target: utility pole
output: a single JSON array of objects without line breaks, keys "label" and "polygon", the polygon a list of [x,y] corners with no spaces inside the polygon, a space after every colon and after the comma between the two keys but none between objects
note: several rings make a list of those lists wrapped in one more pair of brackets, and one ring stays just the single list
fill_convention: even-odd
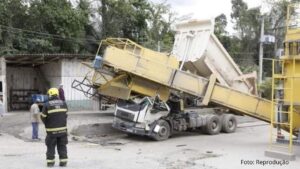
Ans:
[{"label": "utility pole", "polygon": [[158,41],[157,47],[157,51],[160,52],[161,50],[161,41]]},{"label": "utility pole", "polygon": [[262,16],[261,25],[260,43],[259,52],[259,76],[258,83],[260,84],[262,83],[263,69],[263,47],[264,39],[263,41],[264,33],[264,16]]}]

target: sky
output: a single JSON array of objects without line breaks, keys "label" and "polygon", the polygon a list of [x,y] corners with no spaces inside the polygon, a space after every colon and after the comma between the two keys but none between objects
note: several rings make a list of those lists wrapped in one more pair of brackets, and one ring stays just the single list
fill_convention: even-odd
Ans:
[{"label": "sky", "polygon": [[[231,0],[167,0],[167,3],[171,5],[171,10],[177,13],[178,13],[179,17],[182,16],[192,14],[192,18],[195,19],[211,19],[223,13],[226,15],[228,23],[227,30],[227,31],[232,32],[233,28],[232,29],[233,25],[230,18],[231,8]],[[252,8],[254,7],[261,6],[263,0],[243,0],[248,4],[248,8]],[[156,3],[166,1],[164,0],[151,0],[151,1]]]}]

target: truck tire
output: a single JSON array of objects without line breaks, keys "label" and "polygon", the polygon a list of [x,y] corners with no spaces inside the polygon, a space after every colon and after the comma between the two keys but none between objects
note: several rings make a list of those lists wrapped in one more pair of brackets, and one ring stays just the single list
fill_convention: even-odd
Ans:
[{"label": "truck tire", "polygon": [[237,121],[234,115],[230,114],[225,114],[222,120],[222,132],[227,133],[231,133],[235,132],[237,125]]},{"label": "truck tire", "polygon": [[161,120],[163,119],[159,120],[158,121],[156,125],[159,125],[160,127],[158,132],[156,134],[153,130],[153,134],[152,138],[157,141],[162,141],[168,139],[170,135],[170,127],[169,123],[165,120]]},{"label": "truck tire", "polygon": [[207,124],[202,128],[204,133],[211,135],[215,135],[219,133],[220,133],[222,126],[221,121],[219,117],[220,116],[214,115],[209,115],[207,118]]}]

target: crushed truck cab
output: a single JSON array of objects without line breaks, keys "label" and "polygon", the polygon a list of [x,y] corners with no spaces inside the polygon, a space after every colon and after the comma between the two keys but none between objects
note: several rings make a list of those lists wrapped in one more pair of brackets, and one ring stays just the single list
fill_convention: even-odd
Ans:
[{"label": "crushed truck cab", "polygon": [[186,111],[180,110],[180,100],[169,100],[166,102],[160,100],[157,96],[154,100],[150,97],[145,97],[138,102],[130,101],[119,101],[116,105],[115,113],[114,114],[113,127],[117,129],[128,133],[137,135],[148,136],[154,139],[159,141],[167,139],[176,131],[184,131],[188,130],[201,129],[208,134],[218,134],[221,130],[228,133],[230,132],[234,132],[236,128],[236,120],[234,116],[227,114],[219,113],[209,114],[211,113],[198,112],[194,110],[190,110]]},{"label": "crushed truck cab", "polygon": [[161,102],[161,105],[154,105],[154,100],[149,97],[144,97],[144,98],[137,103],[137,102],[130,101],[126,101],[122,100],[117,102],[114,114],[113,127],[121,130],[126,132],[141,135],[146,135],[151,136],[151,132],[152,132],[155,126],[155,121],[158,119],[165,117],[169,114],[170,109],[167,104]]}]

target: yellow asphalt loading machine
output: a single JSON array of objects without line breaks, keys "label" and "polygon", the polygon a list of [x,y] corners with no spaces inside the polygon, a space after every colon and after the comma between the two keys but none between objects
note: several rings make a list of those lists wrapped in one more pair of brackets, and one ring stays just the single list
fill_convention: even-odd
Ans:
[{"label": "yellow asphalt loading machine", "polygon": [[[228,133],[234,132],[236,128],[236,118],[231,114],[242,115],[248,115],[271,124],[270,131],[270,147],[265,154],[269,156],[277,157],[276,152],[287,154],[279,158],[293,159],[293,143],[299,144],[300,114],[300,92],[298,88],[300,84],[300,29],[290,26],[290,15],[288,15],[286,40],[285,45],[285,55],[273,61],[272,96],[272,100],[267,100],[257,96],[255,77],[256,73],[248,74],[243,74],[213,33],[213,24],[210,20],[202,21],[195,20],[177,24],[174,46],[171,54],[161,53],[145,48],[130,40],[121,38],[109,38],[101,42],[94,63],[83,63],[91,69],[83,81],[74,81],[71,87],[84,92],[89,96],[98,96],[107,102],[116,103],[114,116],[113,127],[129,134],[145,135],[157,140],[164,140],[170,137],[176,131],[196,130],[200,129],[209,134],[217,134],[222,131]],[[184,105],[193,105],[196,109],[185,109]]]},{"label": "yellow asphalt loading machine", "polygon": [[[267,155],[276,157],[278,153],[280,153],[289,157],[294,158],[293,153],[293,145],[295,144],[300,145],[300,135],[299,131],[300,117],[300,70],[300,15],[297,10],[299,10],[300,8],[299,4],[293,4],[288,6],[287,14],[286,27],[286,33],[284,45],[284,55],[272,61],[272,103],[270,112],[271,116],[270,123],[270,144],[269,151],[265,151]],[[282,135],[282,129],[288,132]],[[285,144],[278,144],[283,143]]]}]

